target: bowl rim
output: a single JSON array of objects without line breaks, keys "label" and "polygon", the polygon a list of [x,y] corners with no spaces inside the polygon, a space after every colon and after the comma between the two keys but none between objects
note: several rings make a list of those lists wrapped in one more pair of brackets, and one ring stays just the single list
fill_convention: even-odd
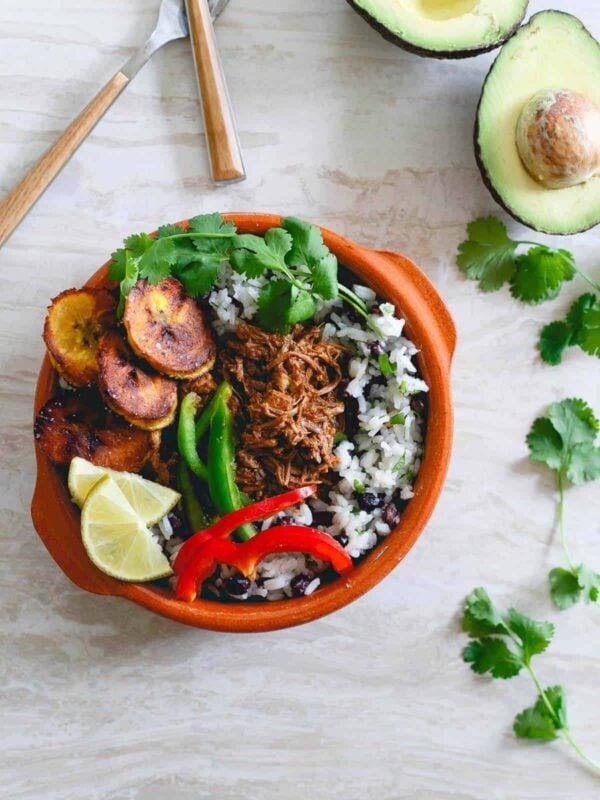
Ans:
[{"label": "bowl rim", "polygon": [[[450,375],[452,359],[456,344],[456,330],[450,313],[430,281],[411,260],[398,253],[368,249],[326,228],[321,228],[325,242],[344,267],[394,305],[406,321],[406,333],[419,349],[417,360],[420,373],[429,385],[429,412],[423,461],[414,487],[414,496],[404,511],[399,525],[370,551],[362,562],[346,577],[337,579],[308,597],[260,603],[229,603],[200,599],[192,603],[178,602],[170,591],[159,587],[120,581],[104,574],[89,560],[81,542],[78,511],[70,498],[66,484],[58,469],[51,464],[35,441],[37,474],[31,509],[35,529],[59,567],[76,585],[92,593],[124,597],[160,615],[191,626],[223,632],[262,632],[290,627],[315,620],[347,605],[367,592],[391,572],[410,550],[425,528],[441,493],[450,461],[453,436],[453,416]],[[280,225],[282,215],[261,213],[232,212],[223,215],[225,219],[234,221],[240,231],[263,234],[268,228]],[[46,353],[38,377],[35,396],[34,416],[54,391],[56,376]],[[84,285],[93,287],[106,284],[109,260],[92,275]]]}]

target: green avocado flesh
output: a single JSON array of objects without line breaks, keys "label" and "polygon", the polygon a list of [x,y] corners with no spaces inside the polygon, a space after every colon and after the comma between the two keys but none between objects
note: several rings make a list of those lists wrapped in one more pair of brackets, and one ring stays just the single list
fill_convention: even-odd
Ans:
[{"label": "green avocado flesh", "polygon": [[412,48],[437,54],[448,54],[489,49],[503,42],[519,23],[525,12],[528,0],[351,0],[352,4],[388,35]]},{"label": "green avocado flesh", "polygon": [[539,91],[555,87],[576,91],[600,108],[600,46],[577,18],[563,12],[545,11],[537,14],[506,43],[490,70],[482,91],[476,126],[476,149],[479,162],[485,181],[505,208],[516,218],[539,231],[555,234],[569,234],[588,229],[600,222],[600,177],[593,177],[584,183],[566,188],[548,189],[532,178],[523,165],[516,146],[516,127],[520,113],[529,100]]}]

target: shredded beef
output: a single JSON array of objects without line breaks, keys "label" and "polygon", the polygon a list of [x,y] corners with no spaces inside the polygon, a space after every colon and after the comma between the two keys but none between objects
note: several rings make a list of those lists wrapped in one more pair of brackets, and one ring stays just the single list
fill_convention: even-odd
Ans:
[{"label": "shredded beef", "polygon": [[237,452],[237,479],[241,490],[259,498],[270,492],[314,482],[328,482],[328,472],[338,464],[333,452],[335,434],[343,425],[344,403],[341,399],[342,359],[346,352],[341,345],[321,341],[320,327],[305,328],[299,324],[287,335],[269,333],[242,321],[220,351],[220,367],[224,377],[232,384],[237,400],[236,422],[239,434],[239,446]]}]

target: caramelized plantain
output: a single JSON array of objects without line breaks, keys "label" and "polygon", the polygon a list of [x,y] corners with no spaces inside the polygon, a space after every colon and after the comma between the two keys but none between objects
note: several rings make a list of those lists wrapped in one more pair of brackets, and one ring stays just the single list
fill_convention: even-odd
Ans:
[{"label": "caramelized plantain", "polygon": [[34,436],[49,459],[57,465],[68,465],[73,457],[79,456],[97,465],[121,471],[139,472],[160,445],[160,433],[156,431],[151,432],[132,427],[104,407],[99,397],[94,394],[72,393],[66,396],[50,399],[37,414],[34,429]]},{"label": "caramelized plantain", "polygon": [[52,364],[60,375],[70,384],[77,387],[83,387],[92,383],[98,378],[98,342],[107,329],[116,324],[116,301],[107,289],[67,289],[52,300],[46,317],[43,336]]},{"label": "caramelized plantain", "polygon": [[158,371],[174,378],[189,379],[197,377],[210,370],[214,363],[216,350],[215,341],[208,323],[202,310],[196,301],[187,295],[181,283],[170,277],[153,286],[144,280],[137,282],[130,292],[125,303],[124,320],[129,342],[135,353],[146,361]]},{"label": "caramelized plantain", "polygon": [[99,347],[99,368],[98,387],[106,405],[134,426],[147,430],[153,430],[166,427],[174,421],[178,400],[177,385],[175,381],[141,368],[127,343],[116,330],[110,330],[102,337]]}]

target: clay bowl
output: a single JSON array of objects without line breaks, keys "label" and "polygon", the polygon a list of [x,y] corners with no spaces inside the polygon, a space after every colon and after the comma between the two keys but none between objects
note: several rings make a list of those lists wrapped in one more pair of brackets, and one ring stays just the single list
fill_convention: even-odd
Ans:
[{"label": "clay bowl", "polygon": [[[346,579],[337,579],[307,598],[260,603],[225,603],[203,600],[188,604],[177,601],[168,590],[149,585],[121,582],[102,573],[89,560],[81,543],[78,511],[70,499],[64,479],[36,445],[37,479],[32,504],[32,522],[49,552],[66,575],[79,587],[93,593],[124,597],[158,614],[191,626],[227,632],[258,632],[284,628],[312,621],[347,605],[377,584],[405,557],[425,527],[443,487],[451,452],[453,425],[450,379],[451,362],[456,342],[456,332],[451,316],[433,286],[415,264],[400,254],[369,250],[344,237],[324,229],[324,240],[342,264],[385,299],[393,303],[405,319],[407,334],[419,348],[418,366],[429,387],[429,413],[423,462],[416,483],[414,497],[408,505],[397,528],[380,543]],[[226,216],[236,222],[239,231],[261,233],[281,223],[279,215],[235,213]],[[56,392],[56,376],[46,355],[40,371],[35,398],[35,413]],[[88,281],[88,286],[100,286],[108,280],[106,263]]]}]

